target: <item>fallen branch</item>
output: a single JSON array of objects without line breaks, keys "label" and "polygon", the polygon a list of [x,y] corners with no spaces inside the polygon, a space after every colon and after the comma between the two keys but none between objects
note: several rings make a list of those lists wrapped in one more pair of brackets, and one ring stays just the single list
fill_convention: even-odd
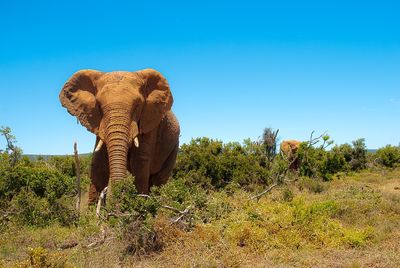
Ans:
[{"label": "fallen branch", "polygon": [[63,244],[58,247],[59,249],[63,250],[73,248],[77,246],[78,244],[78,242],[76,241],[70,241],[72,242],[68,242]]},{"label": "fallen branch", "polygon": [[181,213],[179,214],[183,213],[183,212],[176,208],[166,205],[161,205],[161,207],[175,212],[177,213]]},{"label": "fallen branch", "polygon": [[86,248],[93,248],[101,245],[105,242],[107,237],[107,233],[105,228],[102,228],[101,231],[101,235],[100,239],[93,242],[86,246]]},{"label": "fallen branch", "polygon": [[273,184],[268,188],[264,191],[250,198],[250,200],[258,199],[262,196],[269,192],[275,187],[279,185],[278,183],[275,183]]},{"label": "fallen branch", "polygon": [[175,219],[172,223],[176,223],[180,221],[186,214],[188,214],[191,207],[190,205],[189,207],[188,207],[183,211],[180,212],[181,215]]},{"label": "fallen branch", "polygon": [[137,194],[137,196],[147,198],[151,198],[151,196],[146,194]]},{"label": "fallen branch", "polygon": [[172,224],[179,222],[180,220],[190,212],[191,206],[188,206],[185,210],[181,211],[179,209],[166,205],[161,205],[161,208],[167,209],[179,214],[180,215],[175,218],[177,219],[172,220]]}]

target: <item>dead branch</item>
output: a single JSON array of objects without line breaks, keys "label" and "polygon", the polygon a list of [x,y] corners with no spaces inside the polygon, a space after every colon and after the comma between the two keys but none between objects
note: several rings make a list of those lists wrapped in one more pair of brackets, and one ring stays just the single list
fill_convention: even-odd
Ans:
[{"label": "dead branch", "polygon": [[78,242],[76,241],[70,241],[72,242],[68,242],[60,245],[58,248],[62,250],[69,249],[77,246],[78,244]]},{"label": "dead branch", "polygon": [[102,203],[106,196],[108,187],[105,187],[100,194],[97,205],[96,212],[96,217],[99,218],[100,218],[100,211]]},{"label": "dead branch", "polygon": [[182,214],[181,213],[183,212],[178,209],[167,205],[161,205],[161,207],[175,212],[178,213]]},{"label": "dead branch", "polygon": [[107,232],[105,228],[102,228],[101,230],[101,234],[100,239],[97,240],[93,242],[86,246],[86,248],[92,248],[102,245],[105,241],[107,237]]},{"label": "dead branch", "polygon": [[178,216],[174,221],[173,219],[172,223],[176,223],[180,221],[186,214],[188,214],[191,207],[192,206],[188,206],[185,210],[180,212],[180,216]]},{"label": "dead branch", "polygon": [[137,194],[137,196],[147,198],[151,198],[151,196],[146,194]]},{"label": "dead branch", "polygon": [[313,145],[314,145],[319,142],[320,139],[326,135],[327,131],[323,132],[320,136],[313,138],[313,133],[314,135],[315,131],[314,129],[311,133],[310,138],[308,142],[308,148],[309,148]]},{"label": "dead branch", "polygon": [[257,200],[262,196],[271,191],[274,187],[278,186],[278,183],[276,182],[273,184],[268,188],[262,192],[250,198],[250,200],[252,200],[257,199]]},{"label": "dead branch", "polygon": [[79,217],[80,212],[81,196],[81,187],[80,168],[80,164],[79,160],[77,147],[77,143],[75,141],[74,146],[74,156],[75,162],[76,176],[77,192],[77,196],[76,209]]}]

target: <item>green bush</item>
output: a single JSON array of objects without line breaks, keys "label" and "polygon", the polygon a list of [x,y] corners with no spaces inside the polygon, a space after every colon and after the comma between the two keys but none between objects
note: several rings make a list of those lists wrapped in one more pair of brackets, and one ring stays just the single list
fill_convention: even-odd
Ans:
[{"label": "green bush", "polygon": [[[74,177],[76,176],[76,172],[75,161],[74,156],[70,155],[65,155],[67,156],[52,156],[44,163],[55,169],[59,172],[65,175],[70,177]],[[82,156],[79,156],[80,168],[81,177],[82,176],[88,176],[90,171],[90,165],[92,157],[92,155],[86,155]]]},{"label": "green bush", "polygon": [[51,214],[50,205],[47,199],[38,197],[35,193],[25,188],[20,191],[17,195],[15,195],[10,203],[10,208],[14,215],[13,220],[20,224],[25,225],[23,224],[34,226],[45,226],[49,221],[51,217],[50,214]]},{"label": "green bush", "polygon": [[324,191],[326,187],[325,186],[321,179],[314,179],[307,177],[302,177],[300,180],[299,186],[300,190],[307,189],[309,192],[314,193],[320,193]]},{"label": "green bush", "polygon": [[317,178],[321,178],[326,181],[331,179],[333,174],[342,171],[346,170],[347,165],[344,157],[339,151],[335,149],[328,151],[320,147],[308,147],[306,143],[302,143],[298,151],[298,156],[300,160],[300,175],[304,176]]},{"label": "green bush", "polygon": [[33,192],[27,188],[23,188],[8,204],[9,205],[8,209],[13,216],[11,220],[19,224],[40,227],[46,226],[54,222],[58,222],[62,225],[69,225],[74,223],[77,219],[76,213],[72,199],[64,197],[50,201],[48,199],[39,197]]},{"label": "green bush", "polygon": [[379,149],[378,149],[375,155],[379,163],[386,167],[388,167],[392,168],[399,165],[400,163],[400,147],[388,145],[384,147]]},{"label": "green bush", "polygon": [[127,179],[114,183],[112,189],[112,197],[107,205],[108,211],[113,211],[117,213],[131,213],[135,217],[141,215],[145,215],[149,214],[153,216],[156,214],[159,205],[156,199],[151,197],[139,196],[135,185],[133,177],[128,177]]},{"label": "green bush", "polygon": [[367,158],[367,151],[365,143],[365,139],[361,138],[352,142],[353,147],[352,150],[352,158],[349,163],[353,171],[357,171],[366,168]]},{"label": "green bush", "polygon": [[197,184],[207,189],[212,188],[217,189],[222,188],[230,184],[237,184],[241,187],[250,187],[254,184],[265,184],[267,181],[268,170],[263,167],[265,164],[265,157],[260,154],[253,154],[250,152],[255,151],[255,144],[248,143],[243,146],[238,143],[230,143],[224,144],[220,141],[204,138],[199,138],[191,141],[189,144],[182,144],[174,172],[174,177],[182,179],[189,185]]},{"label": "green bush", "polygon": [[297,153],[300,160],[300,174],[304,176],[321,178],[327,181],[328,180],[332,179],[333,175],[339,172],[356,171],[366,168],[367,158],[367,152],[364,139],[359,139],[352,142],[352,145],[346,144],[336,146],[332,148],[332,150],[328,151],[322,146],[316,147],[310,146],[306,143],[301,144]]},{"label": "green bush", "polygon": [[63,195],[67,194],[71,195],[74,194],[74,179],[64,175],[55,170],[44,167],[34,167],[19,165],[14,167],[0,170],[0,196],[9,200],[11,200],[13,196],[19,193],[23,187],[27,187],[39,197],[47,197],[50,201],[59,198]]},{"label": "green bush", "polygon": [[29,161],[22,160],[14,166],[3,166],[0,170],[0,207],[8,216],[2,220],[18,222],[18,224],[36,226],[44,226],[53,222],[57,222],[63,225],[68,225],[74,223],[77,217],[75,212],[74,205],[75,185],[75,179],[62,174],[56,170],[43,165],[41,166],[35,166]]}]

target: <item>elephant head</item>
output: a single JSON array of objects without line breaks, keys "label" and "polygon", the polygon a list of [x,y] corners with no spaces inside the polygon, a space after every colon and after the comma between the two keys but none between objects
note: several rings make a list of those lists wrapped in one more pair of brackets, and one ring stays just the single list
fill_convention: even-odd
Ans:
[{"label": "elephant head", "polygon": [[106,144],[109,158],[110,182],[123,179],[127,174],[127,152],[132,145],[139,147],[138,136],[150,132],[158,126],[167,111],[171,109],[173,98],[166,80],[158,71],[151,69],[146,69],[136,72],[115,72],[105,73],[93,70],[82,70],[75,73],[65,84],[59,95],[60,101],[70,114],[75,115],[83,126],[100,138],[97,148],[101,147],[103,142]]},{"label": "elephant head", "polygon": [[280,147],[281,154],[291,162],[289,169],[293,170],[297,170],[299,167],[299,160],[296,154],[301,143],[300,141],[294,140],[285,140],[281,142]]}]

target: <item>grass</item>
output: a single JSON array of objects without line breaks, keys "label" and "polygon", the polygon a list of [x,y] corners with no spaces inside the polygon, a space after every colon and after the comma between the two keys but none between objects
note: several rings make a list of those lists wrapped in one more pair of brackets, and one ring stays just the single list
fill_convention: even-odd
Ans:
[{"label": "grass", "polygon": [[[276,188],[257,202],[248,200],[251,193],[240,190],[228,194],[224,192],[209,192],[205,205],[192,213],[203,220],[197,220],[194,227],[188,229],[179,224],[171,224],[170,214],[166,211],[157,214],[153,222],[154,237],[146,237],[159,245],[148,251],[133,255],[126,253],[126,242],[118,232],[110,231],[104,242],[93,248],[87,247],[92,242],[98,240],[106,226],[98,226],[90,211],[76,226],[64,227],[53,225],[46,228],[34,228],[11,226],[0,237],[0,267],[29,267],[32,262],[40,266],[40,261],[46,262],[47,267],[113,267],[117,266],[154,267],[345,267],[400,267],[400,189],[400,169],[390,170],[382,170],[376,169],[348,175],[342,175],[329,182],[310,181],[309,179],[302,179],[286,187]],[[76,247],[65,249],[59,249],[73,242],[77,243]]]}]

